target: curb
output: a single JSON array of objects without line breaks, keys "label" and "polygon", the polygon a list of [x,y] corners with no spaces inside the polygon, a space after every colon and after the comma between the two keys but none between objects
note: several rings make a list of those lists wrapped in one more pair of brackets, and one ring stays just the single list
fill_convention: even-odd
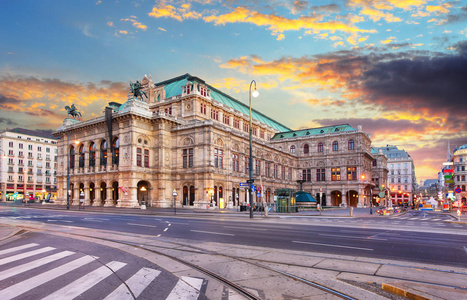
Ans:
[{"label": "curb", "polygon": [[414,300],[430,300],[430,298],[427,298],[413,293],[401,288],[395,286],[390,284],[387,284],[383,283],[382,285],[382,289],[388,292]]}]

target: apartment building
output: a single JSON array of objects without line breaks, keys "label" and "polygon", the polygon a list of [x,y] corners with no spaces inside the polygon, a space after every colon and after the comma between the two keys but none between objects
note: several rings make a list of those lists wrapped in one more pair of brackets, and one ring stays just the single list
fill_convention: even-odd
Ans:
[{"label": "apartment building", "polygon": [[25,196],[29,197],[32,195],[36,200],[51,199],[56,198],[56,187],[57,181],[56,177],[57,159],[57,139],[50,133],[19,128],[8,129],[0,133],[0,154],[2,158],[0,161],[1,201],[7,201],[22,200]]},{"label": "apartment building", "polygon": [[384,153],[388,160],[387,163],[389,172],[388,175],[388,182],[387,186],[393,205],[401,205],[405,204],[412,205],[414,197],[416,181],[414,164],[413,160],[408,153],[404,150],[392,145],[388,145],[384,147],[375,147],[376,150],[380,150]]}]

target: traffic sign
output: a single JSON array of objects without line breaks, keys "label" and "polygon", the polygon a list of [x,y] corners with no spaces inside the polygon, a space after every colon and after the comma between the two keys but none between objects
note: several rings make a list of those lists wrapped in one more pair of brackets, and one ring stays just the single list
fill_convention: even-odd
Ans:
[{"label": "traffic sign", "polygon": [[258,196],[256,197],[258,197],[262,196],[261,195],[260,191],[259,193],[258,191],[256,195]]},{"label": "traffic sign", "polygon": [[256,191],[255,190],[255,187],[252,183],[251,188],[252,192]]},{"label": "traffic sign", "polygon": [[461,193],[462,190],[458,187],[455,189],[456,194],[457,193]]},{"label": "traffic sign", "polygon": [[247,180],[247,183],[253,183],[254,181],[254,179],[249,180],[251,179]]},{"label": "traffic sign", "polygon": [[242,182],[238,184],[241,186],[239,187],[247,187],[250,185],[247,183]]}]

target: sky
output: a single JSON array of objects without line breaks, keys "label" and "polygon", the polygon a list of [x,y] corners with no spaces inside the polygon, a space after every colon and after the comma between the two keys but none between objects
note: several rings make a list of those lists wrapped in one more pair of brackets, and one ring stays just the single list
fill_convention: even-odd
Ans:
[{"label": "sky", "polygon": [[124,103],[128,97],[129,83],[150,75],[155,83],[188,73],[203,79],[209,84],[247,104],[250,81],[255,80],[260,95],[252,103],[252,107],[294,130],[342,124],[359,125],[370,135],[373,146],[395,145],[407,151],[414,160],[417,180],[435,179],[447,156],[448,140],[452,149],[467,143],[467,1],[413,0],[247,1],[184,0],[150,1],[116,1],[17,0],[0,2],[0,130],[18,127],[30,129],[56,130],[66,117],[65,105],[75,104],[85,120],[102,116],[104,108],[111,101]]}]

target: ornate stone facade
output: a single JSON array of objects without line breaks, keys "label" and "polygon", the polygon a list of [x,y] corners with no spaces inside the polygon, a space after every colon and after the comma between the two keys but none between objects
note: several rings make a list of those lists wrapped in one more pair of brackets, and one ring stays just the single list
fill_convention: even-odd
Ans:
[{"label": "ornate stone facade", "polygon": [[[248,179],[249,137],[249,107],[209,85],[199,78],[186,74],[154,85],[151,78],[146,76],[140,83],[147,96],[140,100],[130,95],[124,104],[110,103],[107,110],[112,110],[111,119],[101,117],[72,124],[66,120],[56,133],[60,137],[58,156],[58,198],[62,203],[66,203],[67,173],[69,169],[71,205],[77,205],[81,194],[87,205],[109,205],[123,207],[137,207],[143,204],[160,207],[172,207],[174,202],[173,191],[178,195],[174,199],[177,206],[183,205],[201,208],[214,207],[233,207],[248,201],[247,190],[239,185]],[[341,180],[334,182],[304,183],[305,190],[315,193],[318,186],[323,186],[330,201],[327,205],[344,203],[362,206],[365,202],[363,196],[356,201],[333,199],[333,193],[348,193],[352,191],[361,196],[371,189],[372,165],[371,141],[367,135],[344,124],[345,132],[335,132],[324,135],[317,133],[306,138],[280,138],[281,134],[293,133],[290,129],[253,109],[252,113],[253,157],[253,172],[256,186],[263,186],[263,198],[254,197],[253,202],[273,202],[275,189],[296,188],[304,169],[321,167],[325,169],[326,179],[332,177],[331,170],[333,166],[342,168],[355,167],[352,180]],[[292,144],[301,150],[307,142],[311,150],[319,141],[324,142],[326,151],[315,155],[312,150],[308,154],[289,150]],[[335,139],[340,143],[348,143],[349,139],[354,139],[354,151],[329,151]],[[367,174],[367,180],[353,180],[362,174]],[[68,158],[71,164],[67,168]],[[108,130],[109,123],[112,129]]]}]

